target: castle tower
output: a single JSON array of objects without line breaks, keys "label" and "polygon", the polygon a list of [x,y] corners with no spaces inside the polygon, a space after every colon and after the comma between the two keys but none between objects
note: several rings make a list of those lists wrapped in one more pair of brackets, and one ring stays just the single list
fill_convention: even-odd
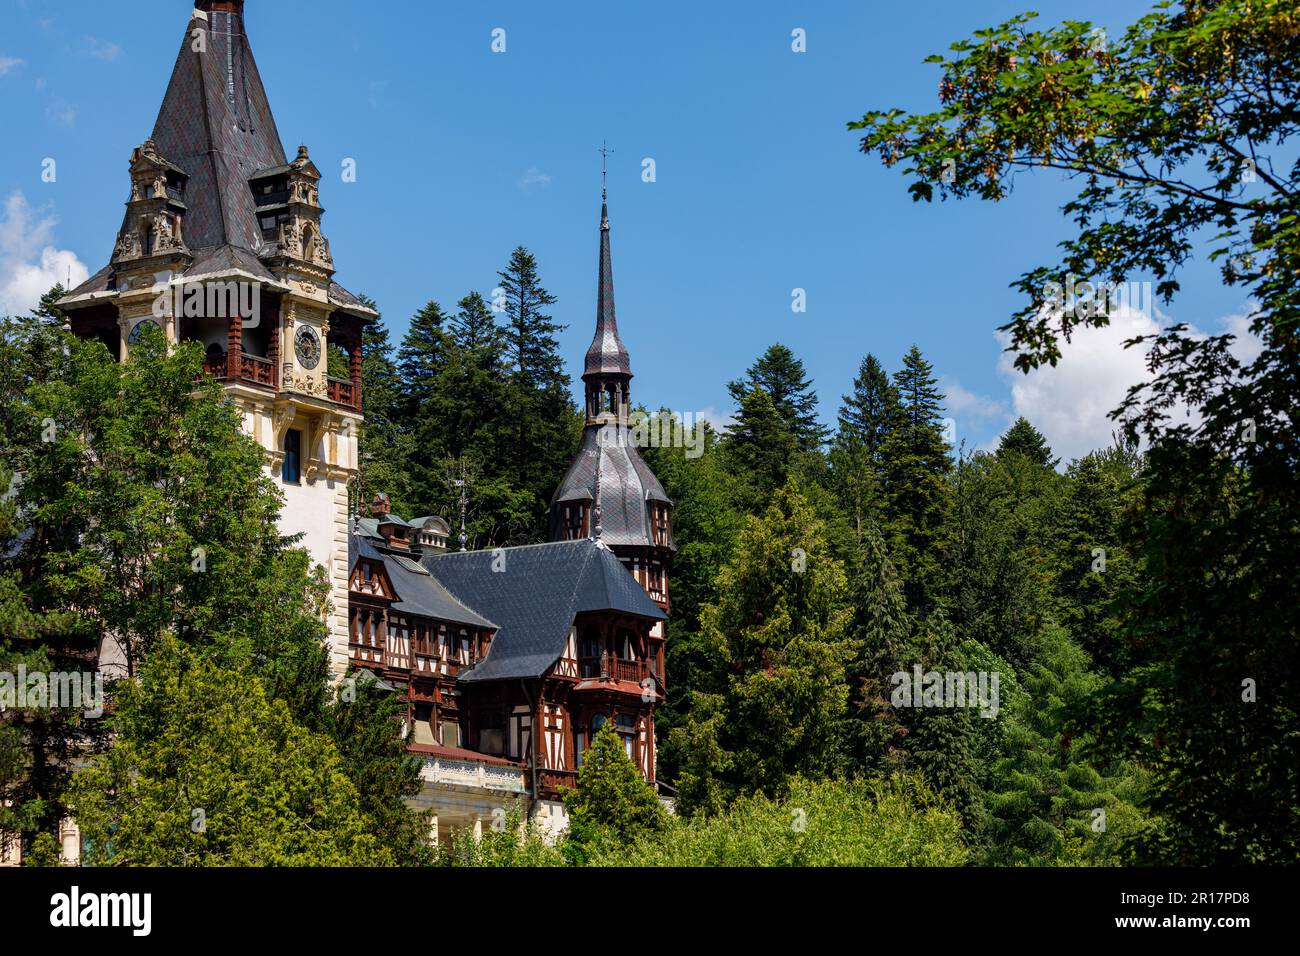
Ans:
[{"label": "castle tower", "polygon": [[245,430],[267,451],[267,468],[285,496],[282,531],[303,536],[302,543],[330,577],[332,605],[328,622],[332,669],[341,674],[348,660],[348,486],[357,476],[357,439],[361,416],[361,334],[377,314],[336,282],[329,243],[323,233],[318,170],[303,145],[291,162],[286,156],[245,31],[244,0],[196,0],[151,137],[133,151],[129,167],[130,194],[110,262],[59,302],[76,334],[99,339],[123,361],[144,324],[157,324],[169,342],[198,341],[206,351],[205,371],[223,382],[226,393],[242,411]]},{"label": "castle tower", "polygon": [[[586,425],[579,451],[550,503],[549,531],[553,541],[592,537],[604,544],[617,556],[665,614],[669,610],[668,574],[675,549],[671,531],[671,502],[657,478],[637,450],[635,430],[629,423],[631,368],[628,352],[619,335],[615,310],[607,198],[602,189],[596,327],[592,342],[586,353],[583,372]],[[651,659],[658,662],[654,672],[662,681],[665,623],[655,623]]]}]

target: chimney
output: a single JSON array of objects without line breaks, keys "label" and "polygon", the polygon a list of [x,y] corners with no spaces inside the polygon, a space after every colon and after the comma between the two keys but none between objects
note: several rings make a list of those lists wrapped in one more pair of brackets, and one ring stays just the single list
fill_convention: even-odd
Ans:
[{"label": "chimney", "polygon": [[391,504],[389,495],[385,493],[379,493],[375,495],[371,505],[371,513],[373,517],[380,518],[391,514]]}]

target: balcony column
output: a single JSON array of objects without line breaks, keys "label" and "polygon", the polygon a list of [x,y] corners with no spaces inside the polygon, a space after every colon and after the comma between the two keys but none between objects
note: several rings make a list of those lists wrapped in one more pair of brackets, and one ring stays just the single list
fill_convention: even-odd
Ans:
[{"label": "balcony column", "polygon": [[353,406],[359,411],[362,406],[362,395],[361,391],[362,379],[362,352],[361,337],[357,335],[350,335],[347,341],[349,352],[349,375],[353,393]]},{"label": "balcony column", "polygon": [[279,302],[269,303],[266,311],[270,327],[267,353],[271,365],[271,384],[274,389],[279,390],[280,368],[281,323]]},{"label": "balcony column", "polygon": [[227,369],[227,376],[232,381],[240,380],[242,360],[242,318],[236,308],[228,320]]}]

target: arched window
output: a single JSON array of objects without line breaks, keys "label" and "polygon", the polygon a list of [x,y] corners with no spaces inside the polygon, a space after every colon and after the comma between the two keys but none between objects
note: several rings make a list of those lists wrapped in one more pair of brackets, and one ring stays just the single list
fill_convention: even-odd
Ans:
[{"label": "arched window", "polygon": [[309,261],[313,261],[313,249],[315,234],[312,227],[309,225],[304,227],[302,234],[301,258]]}]

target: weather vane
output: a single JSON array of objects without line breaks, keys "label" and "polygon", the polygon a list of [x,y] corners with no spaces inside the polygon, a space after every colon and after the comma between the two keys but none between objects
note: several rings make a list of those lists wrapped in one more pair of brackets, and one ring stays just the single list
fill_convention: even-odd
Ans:
[{"label": "weather vane", "polygon": [[604,195],[606,188],[607,166],[606,162],[607,154],[615,150],[608,148],[604,140],[602,140],[602,146],[598,149],[602,156],[602,194]]}]

